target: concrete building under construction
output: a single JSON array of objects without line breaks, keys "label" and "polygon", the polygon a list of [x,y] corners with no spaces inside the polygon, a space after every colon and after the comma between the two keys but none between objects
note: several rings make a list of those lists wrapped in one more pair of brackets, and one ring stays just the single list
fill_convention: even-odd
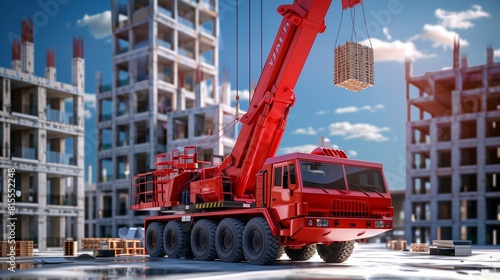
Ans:
[{"label": "concrete building under construction", "polygon": [[406,90],[407,106],[406,141],[406,168],[405,237],[408,242],[430,242],[435,239],[455,239],[470,240],[477,245],[497,245],[500,241],[500,63],[494,61],[494,49],[488,46],[486,53],[486,64],[478,66],[468,66],[466,57],[460,57],[460,47],[457,41],[454,47],[452,68],[435,72],[428,72],[421,76],[412,76],[411,62],[406,62]]},{"label": "concrete building under construction", "polygon": [[[210,160],[211,156],[229,154],[235,141],[235,130],[230,127],[235,118],[235,109],[230,106],[229,84],[225,83],[219,92],[218,57],[218,0],[139,0],[124,2],[112,0],[111,4],[113,39],[113,74],[110,86],[103,83],[101,74],[97,76],[98,149],[97,178],[96,190],[88,190],[86,197],[86,215],[85,236],[90,237],[117,237],[118,230],[123,227],[143,226],[144,218],[151,212],[129,211],[130,177],[155,167],[156,154],[191,145],[199,146],[198,152],[201,160]],[[203,148],[212,142],[211,147]],[[199,143],[208,137],[208,141]]]},{"label": "concrete building under construction", "polygon": [[[26,18],[22,23],[21,40],[12,41],[12,61],[11,68],[0,68],[0,240],[6,240],[10,233],[6,225],[15,220],[15,240],[32,240],[36,249],[44,250],[48,247],[62,247],[67,237],[76,240],[82,239],[84,218],[84,130],[84,63],[83,42],[81,38],[73,38],[72,84],[65,84],[56,80],[55,50],[48,50],[45,77],[37,77],[34,73],[34,49],[33,22]],[[15,212],[8,211],[8,205],[15,205]],[[11,203],[11,193],[15,193],[15,203]]]}]

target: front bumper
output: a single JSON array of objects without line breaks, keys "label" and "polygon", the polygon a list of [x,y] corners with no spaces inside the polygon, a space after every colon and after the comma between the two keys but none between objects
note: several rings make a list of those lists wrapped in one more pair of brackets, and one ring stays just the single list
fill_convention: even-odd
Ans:
[{"label": "front bumper", "polygon": [[368,238],[372,237],[387,231],[392,230],[393,226],[392,218],[355,218],[319,217],[299,217],[291,220],[290,227],[289,236],[295,240],[302,241],[306,243],[315,243],[324,242],[343,241]]}]

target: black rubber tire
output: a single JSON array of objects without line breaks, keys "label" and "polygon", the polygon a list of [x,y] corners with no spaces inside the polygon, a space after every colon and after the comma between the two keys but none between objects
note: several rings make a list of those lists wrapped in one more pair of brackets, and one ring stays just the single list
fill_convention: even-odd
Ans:
[{"label": "black rubber tire", "polygon": [[164,257],[165,255],[163,240],[164,224],[159,222],[151,222],[147,227],[145,237],[145,246],[146,250],[151,257]]},{"label": "black rubber tire", "polygon": [[243,238],[243,249],[245,257],[251,264],[266,265],[274,262],[279,251],[280,246],[277,237],[272,235],[270,228],[266,220],[261,217],[255,217],[250,220],[245,227]]},{"label": "black rubber tire", "polygon": [[192,230],[191,235],[191,250],[193,254],[196,259],[206,261],[213,260],[217,257],[217,253],[215,247],[215,236],[217,228],[217,224],[215,222],[205,219],[203,219],[196,222]]},{"label": "black rubber tire", "polygon": [[300,249],[294,249],[286,248],[285,251],[290,260],[294,261],[298,261],[309,260],[316,252],[316,245],[312,244],[314,245],[307,245]]},{"label": "black rubber tire", "polygon": [[163,234],[163,243],[164,251],[169,258],[178,258],[183,257],[187,246],[189,246],[189,234],[184,232],[179,221],[171,221],[166,224]]},{"label": "black rubber tire", "polygon": [[341,263],[345,261],[349,258],[353,251],[354,247],[354,241],[343,241],[341,242],[335,242],[328,246],[321,244],[317,244],[317,251],[319,255],[325,262],[330,263]]},{"label": "black rubber tire", "polygon": [[243,245],[243,233],[245,228],[245,224],[241,221],[237,219],[233,218],[226,218],[221,221],[217,227],[215,243],[217,254],[220,259],[225,262],[239,262],[244,260]]},{"label": "black rubber tire", "polygon": [[277,254],[275,258],[276,260],[281,258],[283,255],[284,253],[285,255],[285,246],[280,246]]}]

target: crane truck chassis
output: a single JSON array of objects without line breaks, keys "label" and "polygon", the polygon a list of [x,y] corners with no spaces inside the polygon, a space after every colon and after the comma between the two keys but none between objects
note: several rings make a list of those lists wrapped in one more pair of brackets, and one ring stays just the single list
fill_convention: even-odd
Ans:
[{"label": "crane truck chassis", "polygon": [[245,260],[252,264],[271,264],[285,252],[291,260],[308,260],[316,251],[325,262],[338,263],[346,261],[352,253],[354,240],[369,238],[392,229],[393,207],[382,164],[349,159],[343,150],[318,147],[310,153],[297,153],[275,156],[283,134],[290,109],[295,103],[294,87],[317,34],[325,30],[324,20],[331,0],[296,0],[292,5],[281,5],[278,9],[283,19],[247,112],[240,120],[242,127],[231,154],[226,157],[214,156],[210,162],[197,160],[197,146],[188,146],[183,149],[157,155],[155,170],[139,174],[131,178],[131,210],[158,210],[160,215],[147,217],[144,222],[146,251],[151,257],[194,258],[207,261],[219,259],[225,262],[239,262]]}]

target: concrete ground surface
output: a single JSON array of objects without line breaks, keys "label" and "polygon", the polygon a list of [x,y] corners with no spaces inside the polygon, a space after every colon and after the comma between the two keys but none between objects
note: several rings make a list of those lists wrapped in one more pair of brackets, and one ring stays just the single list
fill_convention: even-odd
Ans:
[{"label": "concrete ground surface", "polygon": [[473,247],[471,256],[436,256],[425,253],[420,253],[405,251],[391,251],[381,244],[356,244],[354,252],[346,262],[339,264],[325,264],[317,254],[311,260],[299,262],[287,260],[286,255],[271,265],[262,266],[250,264],[246,262],[238,263],[226,263],[219,261],[206,262],[189,259],[150,258],[146,256],[120,256],[113,258],[95,258],[85,255],[93,253],[88,251],[78,252],[78,257],[64,257],[62,251],[35,252],[34,257],[18,257],[15,261],[16,268],[14,272],[7,270],[10,266],[8,258],[0,258],[1,266],[0,279],[163,279],[215,279],[236,279],[241,280],[260,279],[318,280],[325,279],[496,279],[500,279],[500,247]]}]

